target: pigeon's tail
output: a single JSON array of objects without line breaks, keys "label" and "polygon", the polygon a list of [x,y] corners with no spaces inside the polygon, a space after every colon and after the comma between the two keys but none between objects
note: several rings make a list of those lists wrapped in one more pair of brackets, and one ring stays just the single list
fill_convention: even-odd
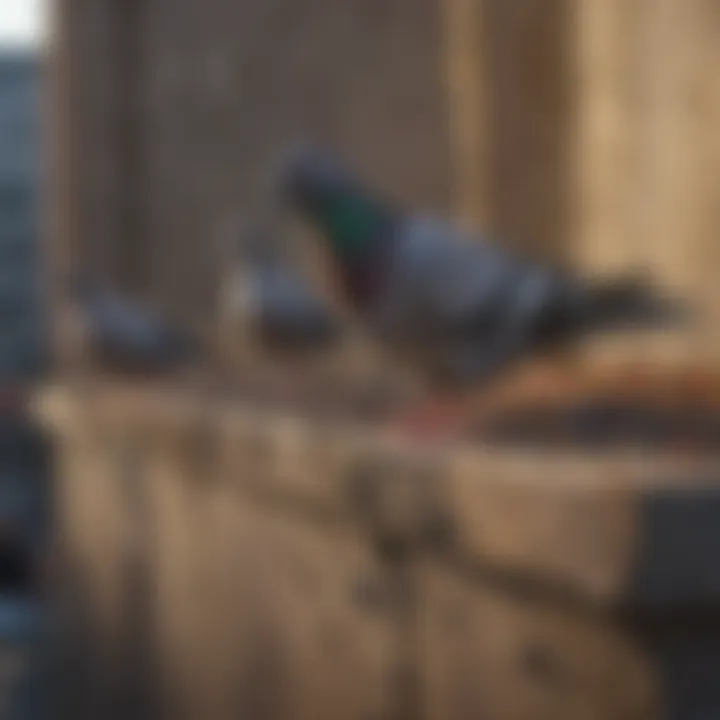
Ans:
[{"label": "pigeon's tail", "polygon": [[688,307],[679,301],[659,293],[649,280],[643,274],[636,274],[594,284],[589,290],[586,303],[587,319],[594,328],[601,329],[652,327],[663,328],[684,323],[689,317]]}]

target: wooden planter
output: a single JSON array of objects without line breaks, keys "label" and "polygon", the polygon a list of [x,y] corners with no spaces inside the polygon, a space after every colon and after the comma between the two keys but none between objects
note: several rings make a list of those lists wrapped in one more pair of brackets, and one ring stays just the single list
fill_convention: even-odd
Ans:
[{"label": "wooden planter", "polygon": [[503,720],[596,718],[600,720],[712,717],[720,705],[717,664],[720,651],[720,565],[715,554],[720,540],[720,463],[713,457],[680,460],[633,453],[524,452],[463,445],[420,449],[352,424],[312,422],[189,393],[141,390],[105,384],[73,390],[47,390],[39,409],[58,435],[60,458],[59,513],[65,621],[73,717],[266,718],[483,718]]}]

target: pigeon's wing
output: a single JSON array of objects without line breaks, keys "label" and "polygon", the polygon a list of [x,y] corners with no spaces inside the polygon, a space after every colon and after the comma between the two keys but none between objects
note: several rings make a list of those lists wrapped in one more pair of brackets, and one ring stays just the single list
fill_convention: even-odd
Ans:
[{"label": "pigeon's wing", "polygon": [[440,321],[449,325],[464,324],[466,319],[492,307],[499,301],[508,286],[514,282],[521,269],[515,260],[500,249],[479,241],[474,241],[446,224],[435,220],[421,218],[408,221],[400,251],[402,255],[398,262],[398,266],[405,269],[415,302],[424,306],[424,310]]},{"label": "pigeon's wing", "polygon": [[401,343],[414,345],[417,351],[424,343],[437,352],[457,335],[480,332],[496,323],[503,306],[504,297],[519,269],[510,259],[492,247],[467,242],[449,227],[433,220],[415,219],[407,221],[395,244],[385,285],[376,314],[387,333],[398,337]]},{"label": "pigeon's wing", "polygon": [[434,220],[410,218],[399,227],[384,269],[381,291],[377,293],[370,312],[373,328],[387,347],[416,367],[431,375],[438,375],[437,368],[445,363],[448,351],[458,342],[456,333],[466,333],[472,315],[478,320],[480,308],[486,313],[492,308],[495,289],[486,282],[474,254],[465,244],[458,242],[450,229]]},{"label": "pigeon's wing", "polygon": [[561,278],[551,270],[519,259],[495,245],[465,236],[445,224],[430,220],[408,221],[396,258],[394,304],[386,303],[395,314],[388,313],[395,328],[402,326],[405,344],[412,347],[433,374],[448,380],[462,380],[491,374],[532,345],[536,328],[554,311],[557,297],[564,286]]},{"label": "pigeon's wing", "polygon": [[91,340],[103,352],[111,356],[123,357],[141,362],[161,362],[185,355],[192,349],[193,344],[189,336],[178,329],[164,323],[156,317],[110,293],[106,293],[89,303],[88,311]]},{"label": "pigeon's wing", "polygon": [[456,322],[448,333],[448,343],[438,362],[444,379],[452,383],[481,382],[491,378],[505,367],[525,357],[567,333],[574,312],[572,305],[577,295],[573,283],[552,269],[532,264],[518,264],[514,270],[500,275],[499,285],[490,297],[481,298],[479,304],[463,306],[461,314],[450,317]]},{"label": "pigeon's wing", "polygon": [[480,238],[474,239],[447,228],[441,240],[436,242],[426,269],[427,281],[423,283],[428,296],[426,302],[448,326],[471,329],[498,323],[502,329],[525,332],[531,327],[545,326],[557,319],[572,314],[572,305],[581,302],[581,288],[579,284],[553,267],[536,262],[529,261]]}]

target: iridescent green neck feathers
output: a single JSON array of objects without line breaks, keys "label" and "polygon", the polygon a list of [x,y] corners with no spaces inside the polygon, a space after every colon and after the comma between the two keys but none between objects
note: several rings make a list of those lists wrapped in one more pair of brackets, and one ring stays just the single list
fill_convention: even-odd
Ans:
[{"label": "iridescent green neck feathers", "polygon": [[317,208],[315,213],[316,219],[326,234],[332,249],[342,257],[355,257],[375,246],[386,222],[387,213],[373,202],[358,196],[345,195],[341,197],[331,199]]}]

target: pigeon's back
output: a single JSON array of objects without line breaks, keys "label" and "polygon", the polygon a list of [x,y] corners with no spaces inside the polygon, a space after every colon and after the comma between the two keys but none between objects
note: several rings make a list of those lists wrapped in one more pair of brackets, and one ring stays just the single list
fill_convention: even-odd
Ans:
[{"label": "pigeon's back", "polygon": [[449,328],[463,323],[467,317],[476,315],[480,308],[492,309],[502,299],[508,288],[523,271],[522,267],[510,257],[497,248],[477,242],[473,243],[451,227],[434,219],[410,218],[400,226],[388,262],[383,284],[374,311],[381,326],[389,332],[407,331],[414,337],[432,338],[446,336]]},{"label": "pigeon's back", "polygon": [[467,235],[440,221],[416,217],[405,220],[398,231],[377,300],[372,309],[373,321],[376,328],[396,351],[411,356],[411,360],[431,375],[449,377],[456,371],[466,373],[485,364],[485,355],[509,338],[514,328],[531,322],[552,304],[554,295],[562,287],[562,280],[551,270],[519,259],[495,245]]},{"label": "pigeon's back", "polygon": [[407,221],[404,236],[405,240],[399,246],[403,259],[400,264],[406,266],[417,278],[417,288],[426,298],[426,303],[445,319],[462,318],[467,314],[500,298],[509,286],[517,282],[527,270],[512,256],[496,246],[465,234],[440,221],[421,218]]}]

